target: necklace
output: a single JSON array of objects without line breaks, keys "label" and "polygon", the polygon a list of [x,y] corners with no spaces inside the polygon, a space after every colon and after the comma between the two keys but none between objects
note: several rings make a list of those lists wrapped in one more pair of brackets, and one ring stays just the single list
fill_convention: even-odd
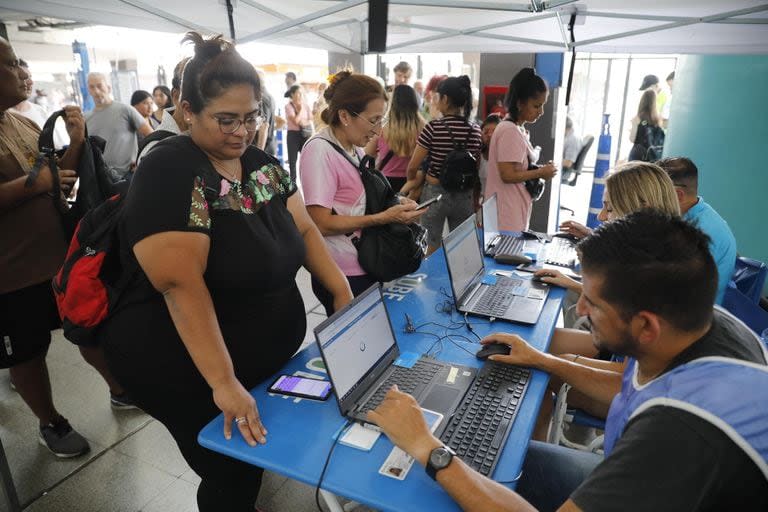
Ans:
[{"label": "necklace", "polygon": [[236,177],[238,173],[239,167],[239,160],[236,165],[237,168],[233,171],[229,171],[221,162],[215,161],[214,160],[213,164],[215,168],[219,171],[221,171],[231,179],[232,181],[239,182],[239,179]]}]

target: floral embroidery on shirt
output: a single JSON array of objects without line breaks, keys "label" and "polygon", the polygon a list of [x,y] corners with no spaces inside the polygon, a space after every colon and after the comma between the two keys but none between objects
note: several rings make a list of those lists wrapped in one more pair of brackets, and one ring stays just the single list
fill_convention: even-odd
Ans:
[{"label": "floral embroidery on shirt", "polygon": [[210,229],[211,225],[210,217],[208,209],[208,203],[205,198],[204,188],[204,184],[200,177],[195,177],[192,191],[188,226],[190,227]]},{"label": "floral embroidery on shirt", "polygon": [[293,186],[289,174],[279,167],[273,164],[268,164],[255,171],[245,174],[247,178],[244,183],[236,182],[231,183],[225,179],[222,180],[221,189],[218,199],[213,202],[212,208],[216,210],[231,209],[247,214],[252,214],[259,210],[261,206],[267,203],[276,195],[283,195],[291,191]]}]

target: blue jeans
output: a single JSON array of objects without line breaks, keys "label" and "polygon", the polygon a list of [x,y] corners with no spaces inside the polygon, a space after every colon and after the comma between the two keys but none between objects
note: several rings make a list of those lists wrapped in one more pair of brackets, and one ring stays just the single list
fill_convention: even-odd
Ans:
[{"label": "blue jeans", "polygon": [[601,455],[531,440],[523,466],[522,475],[517,487],[517,492],[534,506],[538,510],[543,512],[557,510],[581,484],[594,469],[604,459]]}]

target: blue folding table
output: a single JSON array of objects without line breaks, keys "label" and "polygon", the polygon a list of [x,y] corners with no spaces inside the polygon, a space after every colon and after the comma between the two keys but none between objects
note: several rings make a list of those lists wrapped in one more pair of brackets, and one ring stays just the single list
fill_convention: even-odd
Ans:
[{"label": "blue folding table", "polygon": [[[562,289],[552,288],[538,322],[528,326],[470,316],[466,318],[474,333],[464,324],[465,317],[453,309],[452,294],[442,249],[424,261],[419,271],[389,284],[384,290],[385,301],[401,352],[427,353],[441,360],[474,367],[483,365],[473,355],[479,348],[477,338],[495,332],[516,333],[539,349],[544,350],[548,347],[564,294]],[[223,436],[223,416],[219,415],[200,432],[198,440],[205,447],[316,487],[336,434],[345,423],[333,396],[324,402],[267,394],[269,379],[251,390],[268,433],[267,444],[251,448],[235,430],[229,442]],[[416,463],[403,482],[384,476],[377,472],[394,445],[383,434],[369,452],[337,444],[322,483],[322,489],[381,510],[402,512],[431,510],[450,511],[459,509],[448,495]],[[548,380],[547,374],[535,370],[493,477],[513,489],[518,477]],[[317,347],[313,344],[295,355],[279,373],[327,377]],[[496,269],[510,271],[511,267],[498,265],[486,257],[486,270],[490,272]],[[405,333],[406,313],[419,333]],[[437,337],[447,333],[455,333],[448,341],[436,342]],[[452,312],[445,312],[445,305],[450,305]]]}]

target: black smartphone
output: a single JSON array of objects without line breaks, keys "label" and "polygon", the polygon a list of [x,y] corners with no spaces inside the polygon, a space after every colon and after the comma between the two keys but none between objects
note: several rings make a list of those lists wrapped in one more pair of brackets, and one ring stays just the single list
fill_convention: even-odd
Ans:
[{"label": "black smartphone", "polygon": [[325,400],[330,396],[331,390],[331,385],[330,381],[309,378],[292,375],[281,375],[269,386],[268,391],[271,393],[281,394],[316,400]]},{"label": "black smartphone", "polygon": [[415,210],[420,210],[436,202],[441,200],[442,196],[442,194],[439,195],[430,199],[419,204],[418,205]]}]

